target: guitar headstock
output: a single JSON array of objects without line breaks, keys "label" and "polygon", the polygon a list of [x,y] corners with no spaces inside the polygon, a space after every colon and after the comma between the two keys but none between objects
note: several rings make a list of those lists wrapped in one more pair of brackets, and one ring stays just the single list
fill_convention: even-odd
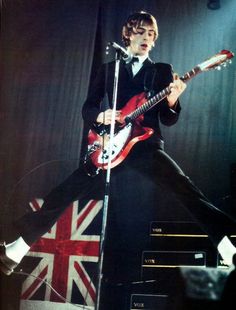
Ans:
[{"label": "guitar headstock", "polygon": [[226,63],[230,63],[233,61],[231,60],[234,56],[234,53],[230,51],[226,50],[222,50],[222,51],[218,53],[202,63],[198,65],[198,68],[202,71],[207,71],[213,69],[215,69],[220,70],[223,65],[224,67],[228,64]]}]

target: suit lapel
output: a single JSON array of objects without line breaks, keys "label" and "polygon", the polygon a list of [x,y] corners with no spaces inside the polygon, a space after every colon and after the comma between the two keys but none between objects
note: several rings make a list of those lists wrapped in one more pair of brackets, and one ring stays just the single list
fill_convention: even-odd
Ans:
[{"label": "suit lapel", "polygon": [[133,76],[132,68],[130,63],[126,64],[124,64],[125,68],[128,73],[129,77],[132,79],[134,79],[142,73],[145,69],[153,64],[153,61],[149,58],[147,58],[143,63],[142,67],[141,68],[135,76]]},{"label": "suit lapel", "polygon": [[147,68],[153,65],[153,61],[149,58],[147,58],[143,63],[142,67],[141,68],[133,78],[135,79],[139,77],[139,75],[140,75],[145,71],[146,71]]},{"label": "suit lapel", "polygon": [[130,78],[131,80],[133,77],[133,75],[131,65],[132,64],[128,63],[124,65],[126,70],[127,71]]}]

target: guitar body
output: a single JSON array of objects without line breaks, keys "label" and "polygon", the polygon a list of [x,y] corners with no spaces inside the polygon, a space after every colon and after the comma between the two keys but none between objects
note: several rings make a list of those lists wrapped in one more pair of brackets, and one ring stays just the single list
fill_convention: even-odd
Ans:
[{"label": "guitar body", "polygon": [[[143,115],[140,116],[132,122],[125,124],[125,118],[136,109],[142,105],[146,100],[145,93],[141,93],[131,98],[125,106],[121,111],[122,118],[123,120],[122,124],[116,124],[115,129],[113,140],[113,145],[111,153],[111,168],[113,168],[122,162],[127,156],[133,147],[137,142],[142,141],[147,139],[153,134],[154,130],[150,128],[141,126],[140,123],[143,119]],[[95,173],[91,172],[93,165],[99,169],[96,170],[104,169],[106,170],[108,166],[110,142],[110,137],[109,130],[103,130],[100,134],[94,129],[90,129],[88,136],[88,149],[87,154],[85,158],[85,163],[86,169],[90,175]]]}]

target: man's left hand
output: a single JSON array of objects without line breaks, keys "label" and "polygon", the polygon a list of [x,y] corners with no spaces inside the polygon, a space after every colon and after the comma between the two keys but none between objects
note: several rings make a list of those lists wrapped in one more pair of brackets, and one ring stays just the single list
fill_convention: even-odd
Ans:
[{"label": "man's left hand", "polygon": [[174,108],[175,105],[180,95],[183,93],[187,86],[179,77],[177,74],[174,74],[173,78],[174,78],[173,82],[169,84],[170,90],[171,88],[171,93],[167,96],[168,104],[170,108]]}]

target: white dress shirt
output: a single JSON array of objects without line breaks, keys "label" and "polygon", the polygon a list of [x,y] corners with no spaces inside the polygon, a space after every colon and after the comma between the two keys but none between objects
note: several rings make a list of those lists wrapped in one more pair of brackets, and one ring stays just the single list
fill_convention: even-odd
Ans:
[{"label": "white dress shirt", "polygon": [[132,65],[132,71],[134,77],[139,71],[142,67],[143,66],[143,62],[148,58],[148,55],[140,56],[136,56],[130,55],[129,59],[127,61],[128,64],[132,59],[133,57],[138,58],[138,61],[133,62]]}]

